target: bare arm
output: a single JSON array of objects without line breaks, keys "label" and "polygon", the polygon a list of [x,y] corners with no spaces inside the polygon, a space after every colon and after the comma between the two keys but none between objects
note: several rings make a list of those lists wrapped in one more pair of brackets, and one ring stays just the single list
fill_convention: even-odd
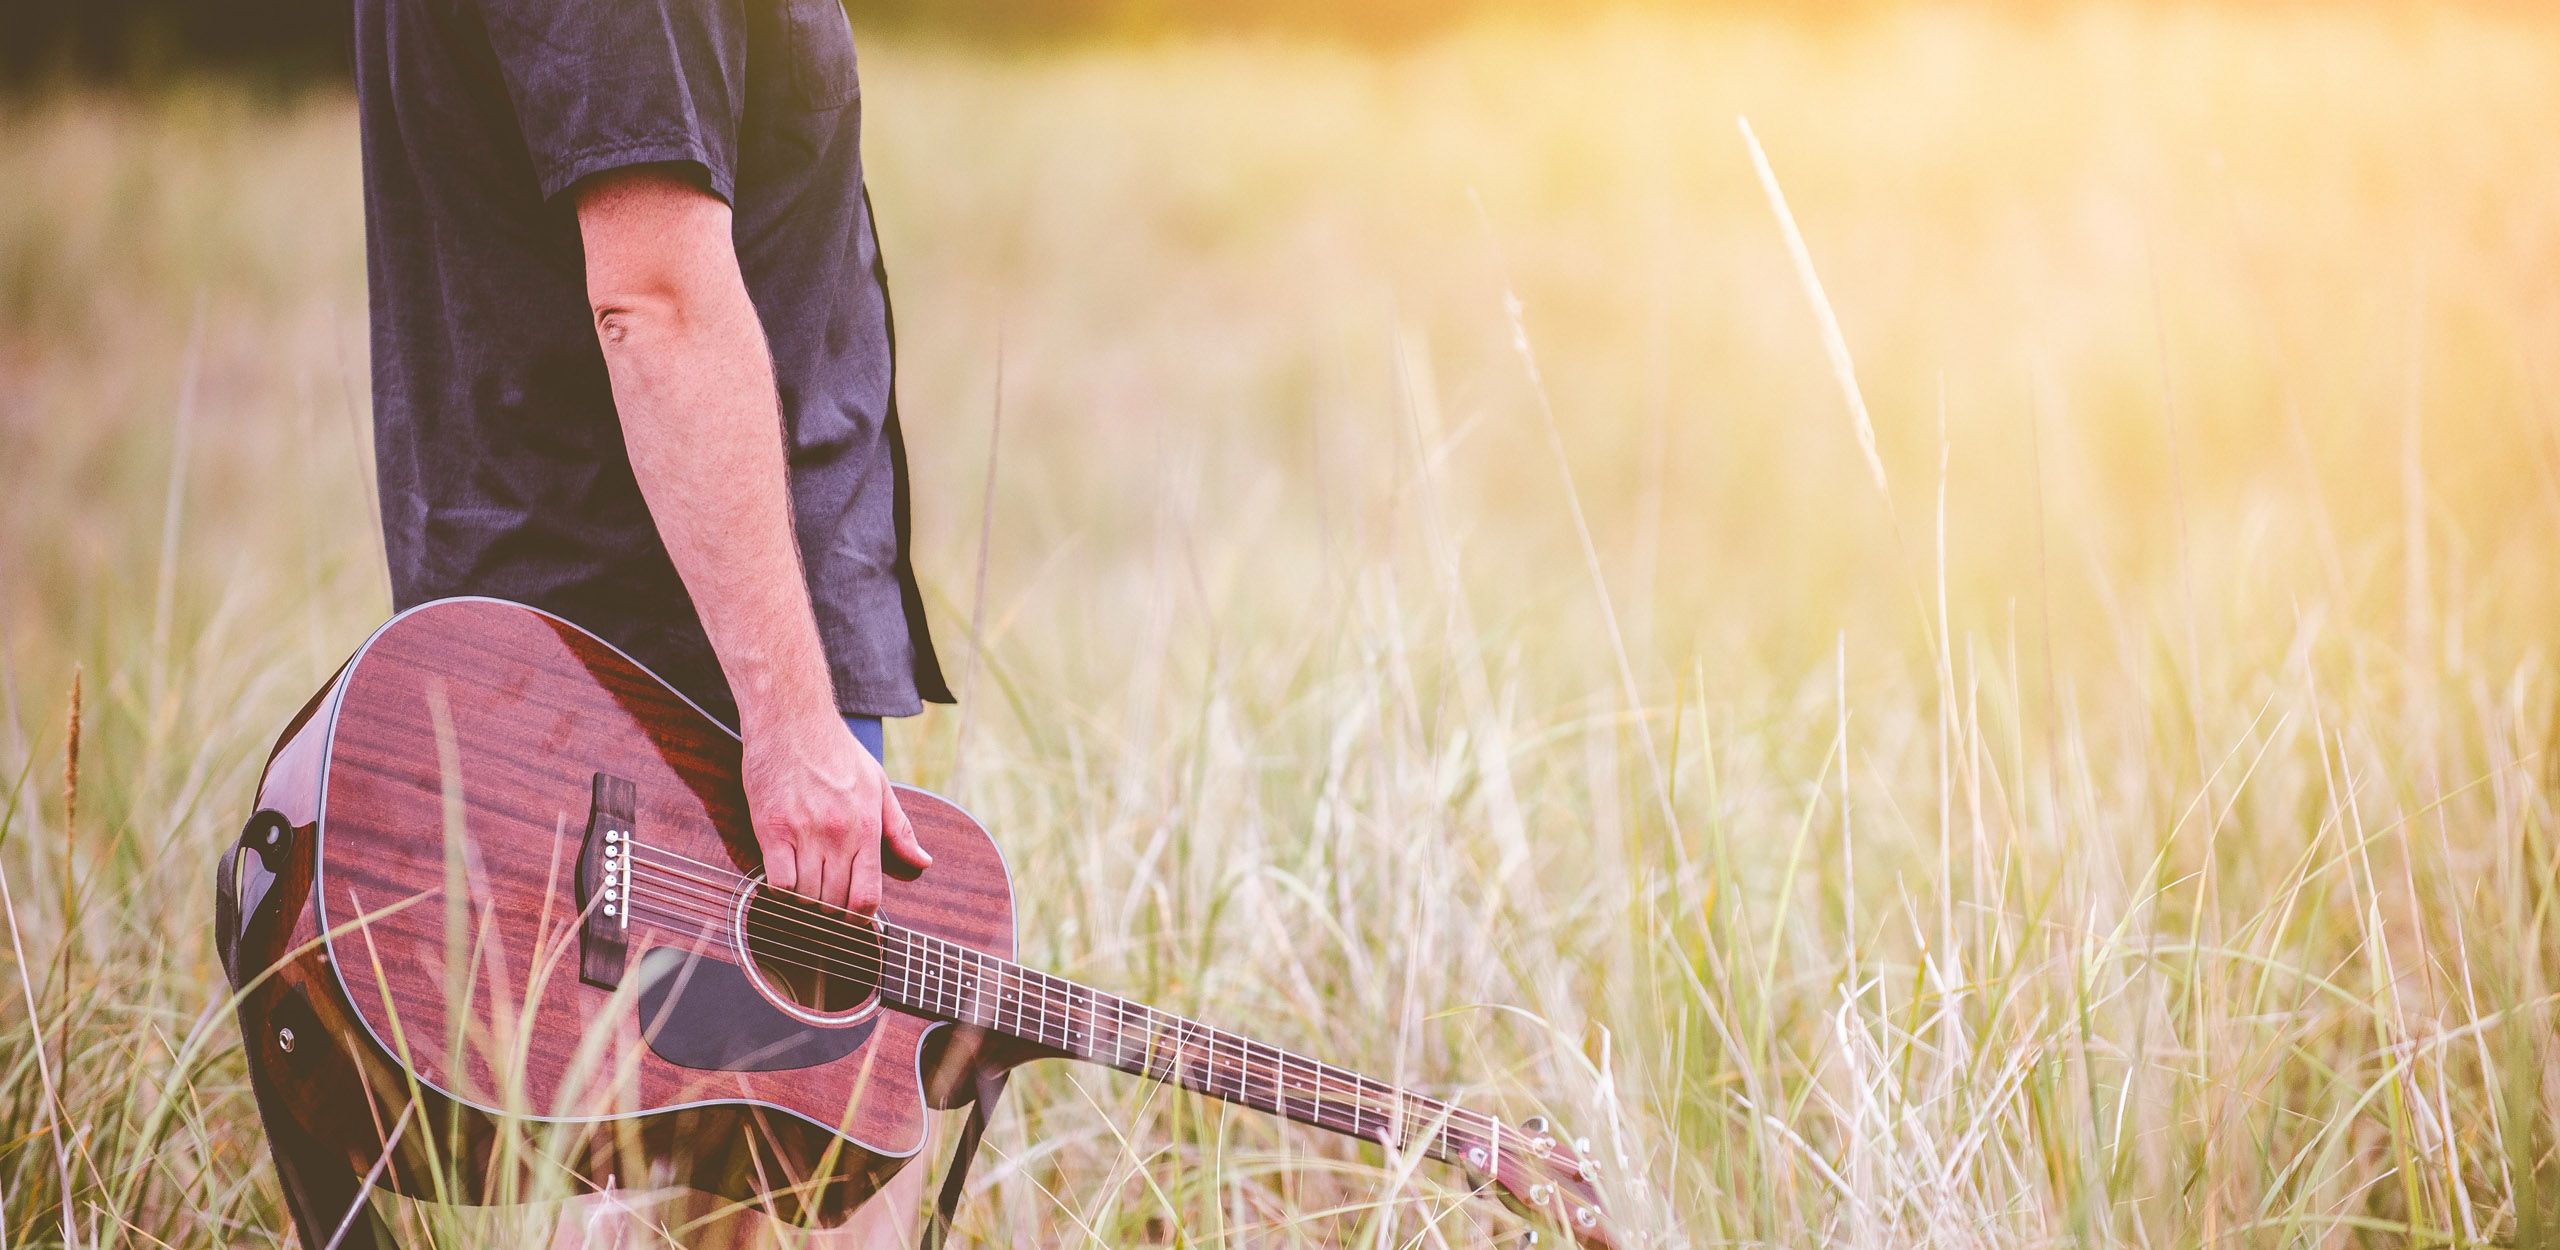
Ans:
[{"label": "bare arm", "polygon": [[651,515],[696,608],[739,705],[746,796],[773,884],[866,913],[878,905],[882,839],[919,868],[929,862],[879,768],[839,717],[798,554],[791,516],[779,403],[769,351],[736,259],[728,204],[666,167],[641,167],[592,178],[574,188],[590,301],[632,467]]}]

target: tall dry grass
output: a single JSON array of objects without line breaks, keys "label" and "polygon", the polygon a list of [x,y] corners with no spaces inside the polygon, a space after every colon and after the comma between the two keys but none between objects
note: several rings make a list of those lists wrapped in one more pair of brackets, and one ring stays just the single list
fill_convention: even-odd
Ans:
[{"label": "tall dry grass", "polygon": [[[897,285],[928,594],[969,700],[893,734],[896,771],[970,804],[1013,855],[1031,961],[1512,1114],[1550,1107],[1645,1179],[1627,1216],[1683,1245],[2293,1245],[2541,1242],[2554,1225],[2553,623],[2560,323],[2560,37],[2514,18],[2095,12],[2031,21],[1916,13],[1821,28],[1657,17],[1481,28],[1384,57],[1258,41],[994,54],[867,42],[870,160]],[[0,753],[10,983],[0,997],[0,1237],[13,1246],[266,1244],[280,1227],[207,936],[207,863],[239,818],[265,737],[385,609],[364,473],[362,246],[348,105],[196,88],[26,106],[0,117]],[[1472,1244],[1505,1224],[1424,1169],[1104,1074],[1057,1067],[1018,1082],[966,1229],[991,1244]],[[1871,456],[1737,118],[1748,115],[1863,393]],[[407,1211],[440,1245],[512,1240],[544,1214]],[[83,688],[77,820],[65,818],[66,717],[75,673]],[[978,509],[1000,410],[991,526]]]}]

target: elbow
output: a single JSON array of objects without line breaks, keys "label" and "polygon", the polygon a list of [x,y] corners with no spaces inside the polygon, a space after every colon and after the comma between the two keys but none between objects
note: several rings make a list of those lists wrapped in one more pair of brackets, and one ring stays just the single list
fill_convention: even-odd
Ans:
[{"label": "elbow", "polygon": [[660,166],[644,166],[597,176],[578,184],[577,212],[591,318],[598,340],[609,356],[662,341],[723,320],[732,291],[744,293],[732,242],[730,211],[725,202]]},{"label": "elbow", "polygon": [[683,322],[685,315],[684,301],[663,290],[642,290],[616,293],[599,292],[590,295],[590,317],[600,346],[610,355],[668,336]]}]

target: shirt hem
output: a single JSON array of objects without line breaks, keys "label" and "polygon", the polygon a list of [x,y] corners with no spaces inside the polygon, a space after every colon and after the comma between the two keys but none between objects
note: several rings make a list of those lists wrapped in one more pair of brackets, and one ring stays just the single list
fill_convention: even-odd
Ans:
[{"label": "shirt hem", "polygon": [[709,188],[725,202],[734,203],[734,185],[730,172],[714,159],[707,146],[698,139],[682,135],[657,135],[581,147],[545,164],[540,180],[543,198],[551,200],[586,178],[632,166],[666,163],[692,164],[703,171]]},{"label": "shirt hem", "polygon": [[911,695],[903,697],[840,696],[836,702],[839,715],[849,717],[906,718],[921,714],[925,705],[919,696]]}]

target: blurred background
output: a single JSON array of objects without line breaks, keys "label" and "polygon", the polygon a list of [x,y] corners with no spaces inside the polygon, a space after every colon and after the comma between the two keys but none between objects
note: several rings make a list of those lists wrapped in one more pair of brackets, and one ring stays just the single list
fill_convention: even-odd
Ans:
[{"label": "blurred background", "polygon": [[[1257,32],[1292,38],[1315,37],[1368,45],[1402,43],[1488,16],[1553,16],[1560,7],[1579,17],[1604,9],[1648,9],[1669,14],[1707,12],[1750,14],[1799,22],[1840,22],[1909,6],[1913,0],[1579,0],[1562,6],[1525,0],[1251,0],[1234,4],[1173,0],[846,0],[858,24],[996,44],[1173,37],[1204,32]],[[0,75],[13,84],[52,82],[67,76],[135,81],[206,68],[287,81],[346,74],[347,5],[315,0],[95,0],[78,4],[7,0],[1,6]],[[2155,11],[2202,7],[2306,12],[2344,8],[2411,14],[2451,4],[2481,12],[2531,14],[2546,8],[2539,0],[2123,0]],[[2087,0],[1946,0],[1947,6],[2032,19],[2087,7]]]},{"label": "blurred background", "polygon": [[[2560,536],[2560,27],[2547,3],[1558,3],[870,0],[856,6],[869,172],[895,284],[922,579],[963,702],[892,731],[899,772],[967,801],[1013,852],[1033,962],[1515,1114],[1552,1108],[1648,1183],[1617,1197],[1665,1245],[2529,1245],[2560,1230],[2560,855],[2553,842]],[[0,903],[0,1180],[7,1245],[268,1245],[280,1230],[206,936],[205,867],[236,825],[270,735],[388,609],[371,506],[358,156],[338,6],[257,0],[0,4]],[[1475,1245],[1513,1227],[1430,1171],[1087,1074],[1017,1084],[971,1233],[988,1244]],[[522,1240],[476,1224],[456,1244]]]}]

